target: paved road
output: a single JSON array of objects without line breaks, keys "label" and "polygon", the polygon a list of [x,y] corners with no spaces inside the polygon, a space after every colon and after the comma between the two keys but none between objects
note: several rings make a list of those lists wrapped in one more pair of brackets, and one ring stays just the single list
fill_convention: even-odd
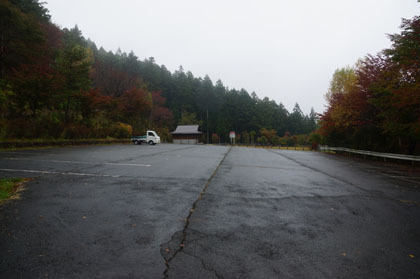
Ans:
[{"label": "paved road", "polygon": [[0,278],[354,278],[420,278],[420,173],[401,167],[386,166],[376,163],[359,161],[320,153],[216,146],[162,145],[152,146],[122,145],[47,149],[32,151],[0,152],[0,177],[32,177],[20,200],[9,202],[0,207]]}]

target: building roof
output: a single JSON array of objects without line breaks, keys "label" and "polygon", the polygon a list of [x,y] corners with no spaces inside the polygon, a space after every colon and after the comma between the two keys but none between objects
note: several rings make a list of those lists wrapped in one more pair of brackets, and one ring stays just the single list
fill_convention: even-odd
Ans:
[{"label": "building roof", "polygon": [[171,132],[171,134],[202,134],[202,132],[198,131],[199,125],[178,125],[175,131]]}]

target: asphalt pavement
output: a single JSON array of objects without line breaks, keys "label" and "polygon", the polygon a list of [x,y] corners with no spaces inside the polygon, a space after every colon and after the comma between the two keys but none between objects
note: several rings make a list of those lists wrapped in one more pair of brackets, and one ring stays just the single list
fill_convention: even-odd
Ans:
[{"label": "asphalt pavement", "polygon": [[143,145],[121,145],[73,147],[0,152],[0,177],[29,177],[33,179],[27,183],[20,200],[10,201],[0,206],[0,278],[416,278],[420,278],[420,173],[417,169],[349,158],[315,152],[220,146],[160,144],[155,146]]}]

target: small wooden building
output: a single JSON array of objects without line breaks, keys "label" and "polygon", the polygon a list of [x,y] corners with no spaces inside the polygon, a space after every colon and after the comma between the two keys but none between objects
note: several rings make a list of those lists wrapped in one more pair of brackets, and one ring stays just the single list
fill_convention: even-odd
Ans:
[{"label": "small wooden building", "polygon": [[196,144],[202,142],[202,132],[198,131],[199,125],[178,125],[175,131],[171,132],[173,139],[173,143],[180,144]]}]

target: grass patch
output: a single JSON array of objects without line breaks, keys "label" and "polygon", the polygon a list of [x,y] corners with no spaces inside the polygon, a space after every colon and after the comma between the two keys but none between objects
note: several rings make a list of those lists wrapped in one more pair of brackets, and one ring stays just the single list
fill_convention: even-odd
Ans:
[{"label": "grass patch", "polygon": [[338,154],[334,151],[328,150],[323,150],[320,152],[331,154]]},{"label": "grass patch", "polygon": [[23,184],[30,180],[27,178],[0,178],[0,204],[7,200],[19,197],[18,193],[22,190],[23,190]]}]

